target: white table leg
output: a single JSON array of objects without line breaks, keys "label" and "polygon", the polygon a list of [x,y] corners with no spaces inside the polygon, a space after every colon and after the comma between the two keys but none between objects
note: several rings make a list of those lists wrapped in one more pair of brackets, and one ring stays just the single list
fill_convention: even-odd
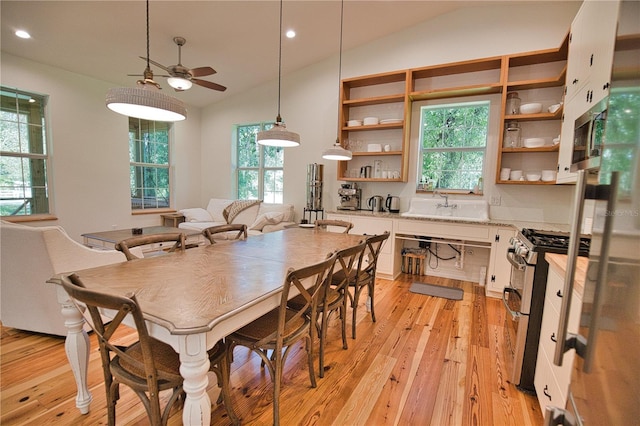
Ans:
[{"label": "white table leg", "polygon": [[180,339],[179,347],[180,359],[181,363],[180,372],[184,379],[183,387],[186,394],[186,398],[183,410],[183,425],[187,426],[196,425],[202,425],[209,426],[211,421],[211,402],[206,390],[208,386],[208,379],[207,374],[210,364],[207,353],[206,346],[206,337],[203,333],[199,335],[190,335]]},{"label": "white table leg", "polygon": [[61,305],[61,310],[68,332],[65,342],[65,348],[67,357],[76,382],[77,387],[76,406],[83,415],[89,412],[92,396],[87,384],[87,375],[89,359],[90,342],[87,334],[84,328],[85,320],[74,304],[69,299],[63,289],[58,288],[58,300]]}]

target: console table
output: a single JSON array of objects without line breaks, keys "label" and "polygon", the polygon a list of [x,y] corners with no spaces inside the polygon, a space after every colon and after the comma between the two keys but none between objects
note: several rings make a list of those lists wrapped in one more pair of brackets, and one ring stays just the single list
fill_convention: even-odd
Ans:
[{"label": "console table", "polygon": [[[82,235],[85,245],[92,248],[107,249],[114,249],[115,244],[122,240],[136,236],[131,229],[116,230],[86,233]],[[149,235],[173,233],[184,233],[187,245],[199,245],[203,243],[202,235],[199,231],[179,228],[175,227],[157,226],[151,227],[142,227],[142,235]],[[159,247],[153,246],[143,247],[143,252],[156,251]]]}]

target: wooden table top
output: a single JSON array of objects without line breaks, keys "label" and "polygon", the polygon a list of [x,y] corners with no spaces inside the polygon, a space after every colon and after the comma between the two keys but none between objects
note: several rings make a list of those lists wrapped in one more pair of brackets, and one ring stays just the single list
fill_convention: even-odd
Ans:
[{"label": "wooden table top", "polygon": [[353,246],[366,237],[359,235],[325,232],[313,229],[292,228],[281,231],[250,237],[246,240],[231,241],[193,248],[161,256],[141,259],[79,271],[77,273],[88,288],[121,294],[134,293],[142,307],[146,319],[168,329],[171,334],[191,334],[209,331],[218,323],[280,292],[288,269],[306,266],[322,261],[331,252]]},{"label": "wooden table top", "polygon": [[[90,239],[102,241],[115,244],[125,239],[137,236],[132,233],[132,229],[120,229],[122,230],[117,230],[87,233],[80,235],[86,239]],[[200,231],[172,227],[158,226],[154,226],[150,227],[142,227],[142,235],[148,235],[172,233],[183,233],[187,236],[195,235],[200,233]]]}]

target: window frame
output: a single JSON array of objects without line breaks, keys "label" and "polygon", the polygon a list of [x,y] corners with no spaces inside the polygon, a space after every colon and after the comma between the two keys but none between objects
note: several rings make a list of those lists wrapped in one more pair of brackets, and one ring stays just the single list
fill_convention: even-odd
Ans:
[{"label": "window frame", "polygon": [[[482,168],[479,172],[478,178],[483,178],[486,170],[488,160],[487,153],[492,124],[491,119],[492,101],[488,98],[482,98],[471,100],[463,99],[445,99],[440,102],[423,104],[418,106],[417,111],[419,125],[417,138],[416,181],[416,192],[431,192],[435,190],[442,190],[452,193],[468,194],[475,192],[476,184],[481,185],[476,179],[472,188],[450,188],[437,186],[439,182],[432,182],[427,180],[423,180],[424,174],[424,156],[430,153],[447,153],[456,152],[460,153],[479,152],[482,154]],[[480,146],[454,147],[424,148],[424,111],[428,110],[445,109],[458,107],[467,108],[471,108],[477,106],[481,106],[485,107],[487,112],[484,144]]]},{"label": "window frame", "polygon": [[[24,98],[35,99],[41,102],[40,114],[38,118],[39,124],[34,124],[32,119],[26,123],[28,130],[35,126],[40,126],[41,128],[39,132],[42,136],[42,149],[43,153],[38,153],[7,151],[2,151],[0,146],[0,157],[36,160],[42,160],[44,172],[43,184],[44,186],[39,189],[43,191],[46,201],[46,212],[42,212],[26,214],[22,214],[0,215],[3,219],[15,222],[27,221],[48,220],[56,219],[54,213],[53,164],[51,150],[51,137],[49,115],[49,95],[2,85],[0,89],[4,95],[14,94],[16,99],[20,97]],[[23,179],[21,187],[23,199],[33,198],[33,185],[26,186]],[[20,110],[17,106],[14,112],[19,114]],[[26,197],[28,188],[32,196]],[[20,128],[18,132],[20,135]],[[21,208],[15,212],[23,209]]]},{"label": "window frame", "polygon": [[[246,123],[234,125],[233,132],[233,149],[234,183],[233,191],[236,199],[240,199],[240,174],[245,171],[256,171],[258,174],[258,194],[256,199],[271,203],[280,204],[284,204],[284,149],[280,147],[266,147],[256,143],[258,147],[258,166],[240,166],[240,161],[239,157],[240,129],[244,128],[253,127],[257,128],[255,133],[272,128],[275,122],[259,122],[257,123]],[[265,200],[265,177],[268,172],[278,172],[279,170],[282,174],[283,186],[281,191],[276,192],[274,189],[273,194],[281,194],[281,201],[278,201],[276,196],[274,195],[274,200]],[[271,166],[265,166],[266,153],[266,149],[274,149],[282,151],[282,165],[277,167]]]},{"label": "window frame", "polygon": [[[128,117],[129,153],[129,178],[130,206],[132,214],[150,214],[165,211],[171,211],[173,204],[173,183],[172,150],[174,135],[174,129],[173,124],[169,122],[148,120],[132,117]],[[142,128],[144,124],[149,123],[149,128],[154,130],[147,133],[152,134],[159,133],[155,130],[158,125],[167,128],[166,132],[167,158],[166,163],[162,163],[139,161],[132,160],[143,160],[140,156],[140,152],[133,154],[131,151],[133,142],[137,140],[146,143],[158,143],[157,140],[145,142],[142,132],[138,134],[138,138],[132,137],[131,128],[135,121]],[[155,206],[145,207],[146,203],[146,197],[143,192],[152,189],[144,186],[144,169],[166,170],[167,185],[166,189],[168,193],[166,197],[158,197],[157,194],[149,198],[155,200]],[[168,204],[159,206],[158,202],[159,198],[166,198]],[[134,181],[138,181],[143,180],[141,187],[131,185]],[[142,178],[139,174],[134,176],[137,168],[142,168]],[[137,205],[134,200],[142,198],[142,202]],[[156,185],[153,190],[160,188]],[[135,195],[134,188],[136,189]]]}]

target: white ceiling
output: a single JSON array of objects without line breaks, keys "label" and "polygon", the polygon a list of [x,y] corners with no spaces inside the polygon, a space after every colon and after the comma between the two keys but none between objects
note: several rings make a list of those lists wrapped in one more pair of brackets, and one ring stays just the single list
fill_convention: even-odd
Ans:
[{"label": "white ceiling", "polygon": [[[150,5],[150,58],[166,66],[178,63],[178,50],[172,40],[175,35],[185,37],[188,41],[182,49],[182,64],[188,67],[212,66],[218,74],[202,78],[227,86],[227,91],[223,93],[197,86],[175,96],[192,105],[202,107],[276,78],[278,72],[279,2],[271,0],[250,1],[246,0],[224,1],[219,0],[177,1],[151,0]],[[126,74],[142,74],[146,63],[138,57],[146,55],[146,7],[144,1],[60,1],[2,0],[0,4],[1,24],[1,47],[4,52],[112,83],[116,86],[134,86],[137,79]],[[498,2],[481,0],[465,1],[445,1],[345,0],[343,51],[463,7],[478,7]],[[283,30],[294,28],[298,36],[292,40],[283,38],[282,66],[284,75],[337,54],[339,50],[340,1],[286,0],[283,7]],[[13,33],[18,29],[25,29],[33,35],[31,40],[18,39]],[[174,93],[163,77],[156,77],[168,95]],[[165,72],[152,66],[153,71],[157,76]]]}]

